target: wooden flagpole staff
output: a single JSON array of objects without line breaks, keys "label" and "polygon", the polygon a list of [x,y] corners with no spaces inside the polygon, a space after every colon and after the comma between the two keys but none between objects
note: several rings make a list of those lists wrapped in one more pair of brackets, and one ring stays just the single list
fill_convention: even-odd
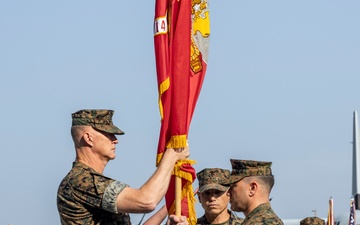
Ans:
[{"label": "wooden flagpole staff", "polygon": [[182,216],[181,215],[181,193],[182,181],[180,177],[178,176],[176,176],[175,179],[175,215],[178,217]]}]

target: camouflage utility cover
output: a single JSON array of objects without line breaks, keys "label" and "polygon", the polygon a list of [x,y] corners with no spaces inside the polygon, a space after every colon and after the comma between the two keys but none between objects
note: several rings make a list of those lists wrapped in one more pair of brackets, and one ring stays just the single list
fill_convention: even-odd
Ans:
[{"label": "camouflage utility cover", "polygon": [[272,163],[271,162],[267,162],[248,160],[242,160],[230,159],[232,167],[231,175],[229,179],[224,184],[228,185],[229,184],[235,183],[244,178],[244,177],[255,176],[271,176],[272,174],[271,167]]},{"label": "camouflage utility cover", "polygon": [[[230,213],[230,219],[229,217],[228,223],[225,224],[229,225],[241,225],[241,223],[245,220],[242,218],[240,218],[235,215],[232,211],[228,210],[229,215]],[[197,221],[196,225],[207,225],[211,224],[206,220],[206,218],[204,214],[203,216],[197,219]]]},{"label": "camouflage utility cover", "polygon": [[282,225],[284,224],[282,220],[278,217],[272,209],[269,202],[268,203],[264,203],[255,208],[255,209],[248,214],[242,224],[243,225]]},{"label": "camouflage utility cover", "polygon": [[128,185],[104,176],[85,164],[78,162],[74,162],[73,167],[59,185],[57,196],[57,206],[60,217],[61,225],[68,225],[131,225],[130,216],[126,213],[117,212],[116,202],[116,198],[121,191],[128,186]]},{"label": "camouflage utility cover", "polygon": [[325,225],[325,221],[322,219],[318,217],[307,217],[300,221],[300,225]]},{"label": "camouflage utility cover", "polygon": [[197,176],[199,184],[199,192],[201,192],[212,189],[223,191],[227,191],[228,187],[222,185],[230,176],[230,172],[231,171],[218,168],[207,168],[197,173]]},{"label": "camouflage utility cover", "polygon": [[124,133],[124,132],[114,125],[112,121],[112,117],[114,113],[114,111],[112,110],[100,109],[87,109],[83,110],[80,110],[72,114],[72,126],[82,125],[94,127],[92,128],[109,133],[121,135],[125,134]]}]

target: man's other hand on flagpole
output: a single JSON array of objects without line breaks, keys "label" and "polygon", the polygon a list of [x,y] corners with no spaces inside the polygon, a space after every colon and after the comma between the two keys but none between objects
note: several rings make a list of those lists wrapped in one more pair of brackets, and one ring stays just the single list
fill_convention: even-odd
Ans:
[{"label": "man's other hand on flagpole", "polygon": [[185,216],[182,216],[178,217],[174,215],[170,215],[168,221],[167,220],[167,225],[189,225],[189,224]]}]

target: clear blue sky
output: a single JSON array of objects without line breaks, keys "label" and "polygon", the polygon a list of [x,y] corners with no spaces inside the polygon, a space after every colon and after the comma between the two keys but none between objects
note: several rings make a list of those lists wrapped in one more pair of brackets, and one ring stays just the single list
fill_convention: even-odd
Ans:
[{"label": "clear blue sky", "polygon": [[[192,159],[197,161],[195,168],[198,172],[205,167],[220,167],[230,169],[230,158],[272,161],[276,182],[271,195],[273,208],[281,218],[302,218],[313,215],[312,210],[317,209],[317,216],[326,217],[329,197],[334,197],[335,213],[348,212],[351,194],[352,112],[360,109],[360,0],[316,0],[275,0],[271,1],[209,0],[211,15],[211,40],[208,70],[191,125],[189,139]],[[127,133],[120,137],[116,159],[108,164],[104,174],[139,188],[155,169],[155,157],[160,124],[152,29],[154,13],[154,1],[96,1],[0,0],[0,140],[2,144],[0,162],[0,224],[27,225],[60,224],[56,206],[56,193],[59,182],[70,169],[75,155],[70,135],[71,113],[84,108],[107,108],[115,110],[114,122]],[[137,225],[142,215],[132,215],[132,222]],[[199,217],[204,212],[197,204]]]}]

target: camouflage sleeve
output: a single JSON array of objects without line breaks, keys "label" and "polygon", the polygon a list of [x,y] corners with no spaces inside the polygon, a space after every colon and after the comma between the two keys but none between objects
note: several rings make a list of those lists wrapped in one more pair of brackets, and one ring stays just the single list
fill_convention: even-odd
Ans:
[{"label": "camouflage sleeve", "polygon": [[130,186],[126,184],[119,181],[114,181],[108,185],[105,190],[103,195],[102,202],[102,207],[103,209],[112,213],[118,213],[117,208],[116,201],[117,197],[119,194],[124,188]]}]

